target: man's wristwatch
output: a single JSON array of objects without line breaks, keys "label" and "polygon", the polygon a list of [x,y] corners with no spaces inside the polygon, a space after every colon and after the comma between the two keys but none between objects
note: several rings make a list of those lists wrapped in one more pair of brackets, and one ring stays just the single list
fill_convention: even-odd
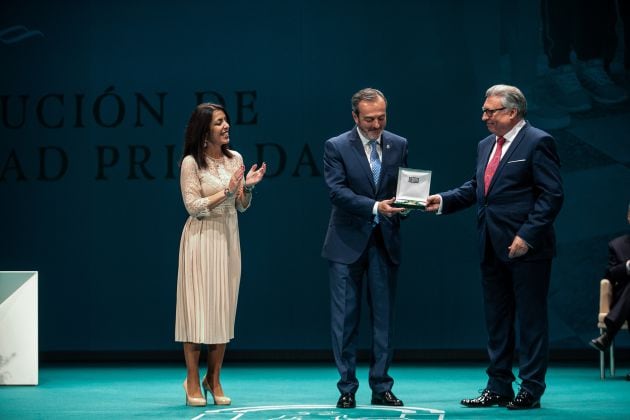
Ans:
[{"label": "man's wristwatch", "polygon": [[225,197],[228,198],[232,197],[234,194],[234,192],[231,192],[229,188],[225,188],[224,191]]}]

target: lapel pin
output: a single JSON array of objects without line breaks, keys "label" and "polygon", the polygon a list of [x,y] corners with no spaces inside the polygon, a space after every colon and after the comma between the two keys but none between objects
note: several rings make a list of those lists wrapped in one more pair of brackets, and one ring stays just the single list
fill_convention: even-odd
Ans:
[{"label": "lapel pin", "polygon": [[390,149],[390,144],[387,144],[386,147],[386,149]]}]

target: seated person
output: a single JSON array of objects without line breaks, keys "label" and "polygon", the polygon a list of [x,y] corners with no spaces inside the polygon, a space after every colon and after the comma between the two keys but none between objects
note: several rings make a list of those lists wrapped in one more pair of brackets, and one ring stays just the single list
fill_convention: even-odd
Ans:
[{"label": "seated person", "polygon": [[[591,340],[590,345],[597,350],[604,351],[609,347],[617,333],[625,321],[630,319],[630,288],[628,285],[630,282],[630,233],[616,238],[609,242],[609,262],[605,274],[605,278],[610,280],[613,286],[613,301],[611,309],[604,319],[607,328],[605,332],[598,337]],[[630,225],[630,206],[629,204],[627,218]],[[630,379],[630,374],[626,379]]]}]

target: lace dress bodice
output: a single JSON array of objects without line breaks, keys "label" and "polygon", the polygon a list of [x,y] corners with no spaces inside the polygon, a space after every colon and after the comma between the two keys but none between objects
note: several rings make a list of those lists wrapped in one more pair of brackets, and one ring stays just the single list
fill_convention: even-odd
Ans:
[{"label": "lace dress bodice", "polygon": [[[210,196],[226,189],[234,172],[243,165],[242,155],[232,150],[233,155],[232,159],[225,156],[219,159],[206,158],[208,167],[203,169],[199,168],[194,158],[190,155],[186,156],[182,162],[181,170],[180,183],[183,201],[187,211],[192,217],[201,218],[215,214],[223,214],[236,209],[242,212],[246,209],[236,199],[239,195],[238,193],[211,209],[208,209]],[[241,192],[242,184],[236,189]]]}]

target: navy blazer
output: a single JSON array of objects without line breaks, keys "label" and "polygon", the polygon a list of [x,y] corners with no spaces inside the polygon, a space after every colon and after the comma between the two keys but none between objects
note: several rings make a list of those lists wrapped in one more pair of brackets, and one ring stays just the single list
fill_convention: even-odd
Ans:
[{"label": "navy blazer", "polygon": [[[395,197],[399,167],[407,167],[407,139],[384,130],[381,139],[382,162],[378,190],[374,183],[370,165],[356,127],[351,130],[326,141],[324,153],[324,175],[332,205],[328,228],[321,256],[332,261],[347,264],[357,261],[367,246],[373,227],[373,216],[372,212],[375,202]],[[400,214],[389,217],[380,216],[380,225],[387,251],[393,264],[400,264]]]},{"label": "navy blazer", "polygon": [[520,259],[527,260],[551,258],[555,255],[555,235],[553,223],[563,204],[563,191],[559,160],[554,139],[551,135],[526,123],[517,135],[501,160],[489,187],[487,197],[484,193],[484,174],[496,137],[493,133],[478,144],[476,172],[472,179],[458,188],[442,194],[442,213],[447,214],[478,203],[478,230],[480,250],[483,260],[485,256],[486,242],[490,237],[494,252],[501,260],[508,261],[509,248],[516,234],[525,240],[532,248]]}]

